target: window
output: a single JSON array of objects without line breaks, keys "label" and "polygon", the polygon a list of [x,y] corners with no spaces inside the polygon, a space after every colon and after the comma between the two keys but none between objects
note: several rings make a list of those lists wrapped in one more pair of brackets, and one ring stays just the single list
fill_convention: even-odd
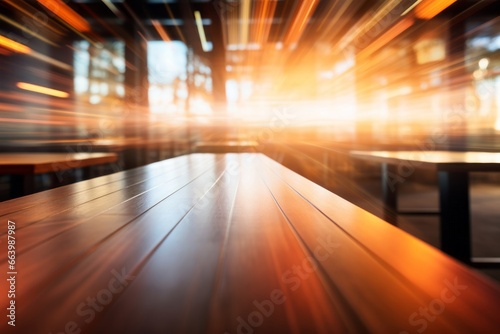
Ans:
[{"label": "window", "polygon": [[74,76],[75,92],[77,100],[94,104],[105,104],[120,103],[125,94],[124,83],[125,64],[124,55],[124,43],[120,41],[111,41],[96,45],[91,44],[87,41],[79,41],[74,43]]}]

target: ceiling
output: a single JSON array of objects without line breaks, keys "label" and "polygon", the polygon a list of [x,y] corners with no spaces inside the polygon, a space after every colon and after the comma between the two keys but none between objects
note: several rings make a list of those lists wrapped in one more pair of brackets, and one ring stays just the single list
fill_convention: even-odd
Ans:
[{"label": "ceiling", "polygon": [[[313,45],[334,54],[349,50],[355,53],[361,52],[408,17],[412,20],[407,26],[422,21],[411,12],[402,16],[407,9],[418,3],[417,9],[424,3],[447,3],[447,9],[440,14],[450,19],[478,15],[498,15],[500,6],[496,0],[450,0],[352,0],[348,1],[334,0],[118,0],[34,0],[28,1],[4,0],[0,5],[1,20],[0,29],[25,39],[31,38],[34,33],[55,45],[66,38],[84,38],[97,41],[111,38],[128,39],[136,33],[145,40],[164,40],[183,41],[199,55],[220,54],[225,52],[225,62],[229,69],[234,68],[244,71],[255,66],[272,66],[286,53],[288,59],[305,57]],[[78,30],[64,22],[54,14],[66,4],[89,26],[87,30]],[[205,34],[206,44],[202,41]]]}]

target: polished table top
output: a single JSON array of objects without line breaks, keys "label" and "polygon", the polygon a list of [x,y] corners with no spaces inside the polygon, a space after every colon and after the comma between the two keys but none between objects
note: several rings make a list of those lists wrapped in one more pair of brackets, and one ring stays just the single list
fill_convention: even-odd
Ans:
[{"label": "polished table top", "polygon": [[92,165],[103,164],[117,161],[117,155],[113,153],[0,153],[0,173],[9,174],[35,174],[51,172],[67,169],[86,167]]},{"label": "polished table top", "polygon": [[480,152],[432,151],[351,151],[350,154],[354,157],[375,161],[395,164],[404,161],[411,162],[414,167],[429,168],[441,170],[500,171],[500,153],[492,152]]},{"label": "polished table top", "polygon": [[[4,246],[0,256],[0,273],[15,272],[15,333],[57,333],[61,332],[102,333],[319,333],[410,333],[426,330],[430,333],[465,332],[492,332],[499,328],[500,289],[498,284],[459,263],[446,255],[260,154],[191,154],[0,203],[2,224],[0,242]],[[15,264],[9,264],[6,249],[9,227],[15,225]],[[1,280],[1,308],[6,314],[9,303],[7,280]],[[2,333],[11,329],[4,314],[0,327]]]}]

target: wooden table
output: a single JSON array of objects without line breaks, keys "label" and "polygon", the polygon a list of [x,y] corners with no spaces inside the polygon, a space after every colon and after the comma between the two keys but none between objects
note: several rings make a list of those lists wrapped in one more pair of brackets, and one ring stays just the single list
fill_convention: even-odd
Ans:
[{"label": "wooden table", "polygon": [[430,169],[437,172],[439,181],[440,215],[441,219],[440,228],[441,249],[456,258],[468,263],[472,262],[478,265],[493,264],[496,259],[479,258],[471,259],[470,209],[469,192],[469,172],[500,172],[500,153],[486,152],[461,152],[439,151],[352,151],[351,155],[357,158],[382,163],[382,178],[383,200],[386,206],[393,211],[397,211],[397,194],[398,184],[404,182],[406,178],[412,175],[416,168]]},{"label": "wooden table", "polygon": [[175,153],[175,142],[167,135],[163,138],[124,137],[65,139],[58,139],[16,140],[4,143],[1,149],[10,152],[41,152],[74,153],[96,153],[100,152],[107,153],[116,153],[120,162],[125,169],[133,168],[150,162],[148,154],[153,153],[155,161],[164,156],[172,157]]},{"label": "wooden table", "polygon": [[117,155],[114,153],[0,153],[0,174],[11,174],[11,196],[16,197],[20,195],[33,192],[33,176],[37,174],[52,173],[59,173],[60,179],[65,171],[77,168],[84,168],[97,165],[111,163],[117,161]]},{"label": "wooden table", "polygon": [[[429,333],[491,333],[499,328],[500,289],[498,284],[471,270],[446,255],[260,154],[192,154],[89,180],[1,203],[0,272],[16,271],[16,333],[140,333],[395,333],[425,330]],[[7,268],[7,220],[15,222],[16,259],[15,268]],[[3,279],[0,284],[2,312],[7,312],[7,281]],[[4,315],[0,327],[2,334],[8,326]]]}]

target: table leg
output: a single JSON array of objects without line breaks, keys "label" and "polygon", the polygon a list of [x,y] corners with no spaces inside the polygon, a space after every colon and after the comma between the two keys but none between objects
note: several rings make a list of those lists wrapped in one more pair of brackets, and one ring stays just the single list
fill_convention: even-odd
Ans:
[{"label": "table leg", "polygon": [[92,166],[86,166],[81,169],[81,177],[76,180],[77,181],[87,180],[91,178],[92,178],[93,174],[92,172],[93,170]]},{"label": "table leg", "polygon": [[136,150],[134,149],[127,149],[123,151],[124,165],[124,169],[129,169],[137,167],[141,164],[138,163],[139,158]]},{"label": "table leg", "polygon": [[30,194],[34,192],[34,175],[19,175],[15,174],[10,176],[10,198],[14,198]]},{"label": "table leg", "polygon": [[397,209],[398,205],[397,200],[398,186],[398,182],[395,182],[394,177],[397,173],[397,167],[394,165],[383,163],[382,166],[382,175],[381,179],[382,183],[382,197],[384,205],[384,220],[392,224],[397,225]]},{"label": "table leg", "polygon": [[469,184],[469,177],[467,172],[460,172],[440,171],[438,174],[439,178],[440,198],[440,208],[441,216],[440,231],[441,249],[446,253],[461,261],[468,263],[471,261],[471,244],[470,221]]}]

